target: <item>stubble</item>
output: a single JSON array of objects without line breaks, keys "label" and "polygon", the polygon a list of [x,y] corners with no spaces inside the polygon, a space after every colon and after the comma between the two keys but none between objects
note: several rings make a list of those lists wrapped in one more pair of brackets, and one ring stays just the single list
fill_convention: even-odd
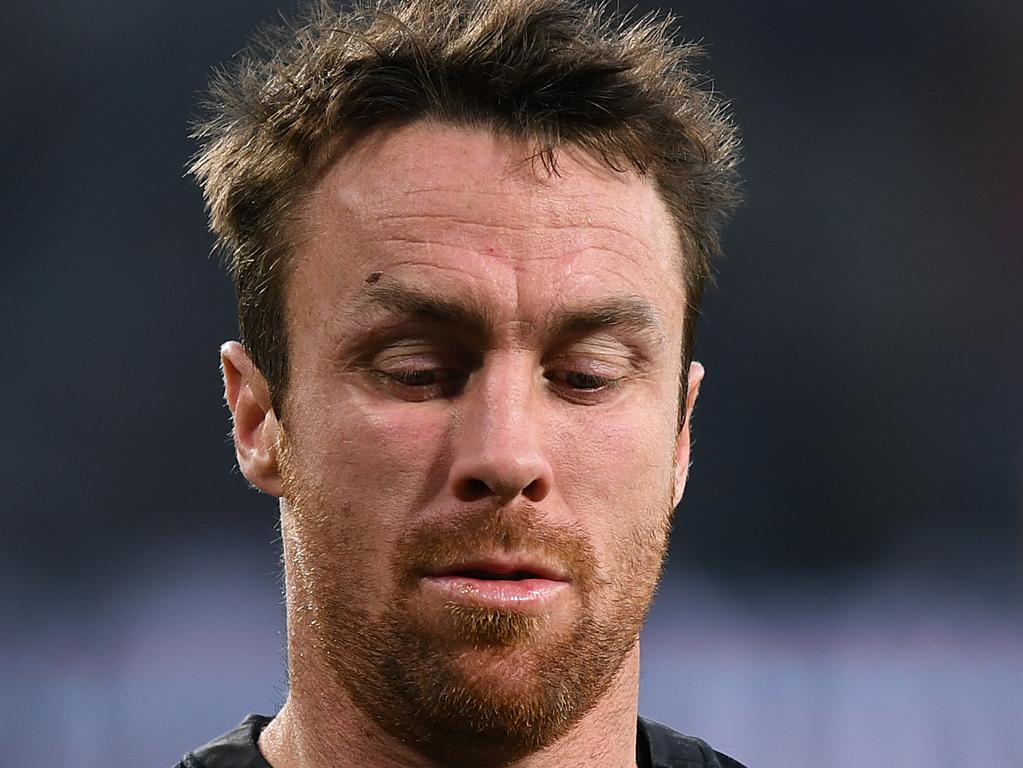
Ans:
[{"label": "stubble", "polygon": [[[375,617],[369,610],[365,585],[372,574],[363,546],[370,532],[357,527],[359,516],[333,509],[316,483],[300,474],[285,449],[281,456],[292,541],[294,584],[289,583],[289,604],[296,606],[288,621],[301,621],[314,639],[317,657],[353,702],[387,733],[443,764],[498,764],[543,749],[560,739],[604,697],[629,652],[634,648],[661,573],[671,516],[670,500],[656,512],[636,515],[649,523],[624,531],[603,565],[580,528],[550,524],[535,507],[481,508],[446,522],[408,529],[395,544],[390,570],[393,587],[386,609]],[[452,602],[445,605],[444,633],[417,609],[422,567],[451,561],[462,553],[526,551],[553,559],[570,575],[575,611],[567,626],[553,626],[549,616],[499,610]]]}]

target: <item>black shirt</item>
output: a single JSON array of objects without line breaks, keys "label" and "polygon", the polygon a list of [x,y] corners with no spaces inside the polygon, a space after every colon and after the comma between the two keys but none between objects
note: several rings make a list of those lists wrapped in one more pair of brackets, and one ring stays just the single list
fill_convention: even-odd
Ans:
[{"label": "black shirt", "polygon": [[[661,724],[639,717],[637,727],[636,761],[639,768],[744,768],[737,761],[712,749],[702,740],[682,735]],[[271,768],[257,747],[259,735],[272,718],[258,715],[250,715],[232,731],[202,747],[185,755],[175,768]]]}]

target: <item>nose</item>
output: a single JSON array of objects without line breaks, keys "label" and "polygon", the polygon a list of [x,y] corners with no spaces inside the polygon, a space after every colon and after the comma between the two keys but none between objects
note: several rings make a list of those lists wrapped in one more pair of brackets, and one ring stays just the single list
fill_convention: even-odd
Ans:
[{"label": "nose", "polygon": [[462,411],[454,436],[454,458],[451,468],[451,485],[455,497],[463,502],[491,498],[504,504],[515,500],[519,495],[536,504],[548,496],[553,486],[553,472],[544,448],[544,426],[542,393],[537,391],[531,366],[525,361],[506,360],[481,368],[475,379],[462,394]]}]

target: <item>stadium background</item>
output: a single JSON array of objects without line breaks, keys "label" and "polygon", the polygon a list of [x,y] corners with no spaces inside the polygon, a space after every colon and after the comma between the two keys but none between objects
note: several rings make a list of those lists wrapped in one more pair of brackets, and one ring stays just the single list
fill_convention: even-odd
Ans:
[{"label": "stadium background", "polygon": [[[707,739],[756,768],[967,765],[1023,765],[1023,153],[1023,5],[1015,0],[852,2],[695,0],[680,7],[686,37],[706,40],[715,87],[730,99],[745,136],[748,201],[727,232],[727,252],[703,316],[699,354],[709,371],[696,418],[695,465],[676,527],[666,579],[645,634],[642,709],[646,714]],[[232,289],[210,252],[200,196],[182,170],[193,148],[186,126],[212,65],[228,61],[256,25],[277,18],[272,2],[214,3],[191,0],[54,1],[6,6],[2,47],[2,256],[3,436],[0,463],[6,499],[0,510],[0,741],[3,765],[171,765],[183,751],[230,727],[249,711],[271,712],[283,697],[283,636],[274,503],[247,490],[234,465],[217,370],[217,344],[235,335]]]}]

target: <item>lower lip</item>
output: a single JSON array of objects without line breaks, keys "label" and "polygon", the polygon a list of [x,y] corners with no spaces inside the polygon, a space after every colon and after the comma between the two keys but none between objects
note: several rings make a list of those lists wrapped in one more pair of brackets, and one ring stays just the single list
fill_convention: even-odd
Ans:
[{"label": "lower lip", "polygon": [[423,577],[423,584],[430,589],[440,591],[449,601],[486,607],[521,608],[541,607],[569,587],[567,582],[536,578],[517,580],[489,580],[453,575]]}]

